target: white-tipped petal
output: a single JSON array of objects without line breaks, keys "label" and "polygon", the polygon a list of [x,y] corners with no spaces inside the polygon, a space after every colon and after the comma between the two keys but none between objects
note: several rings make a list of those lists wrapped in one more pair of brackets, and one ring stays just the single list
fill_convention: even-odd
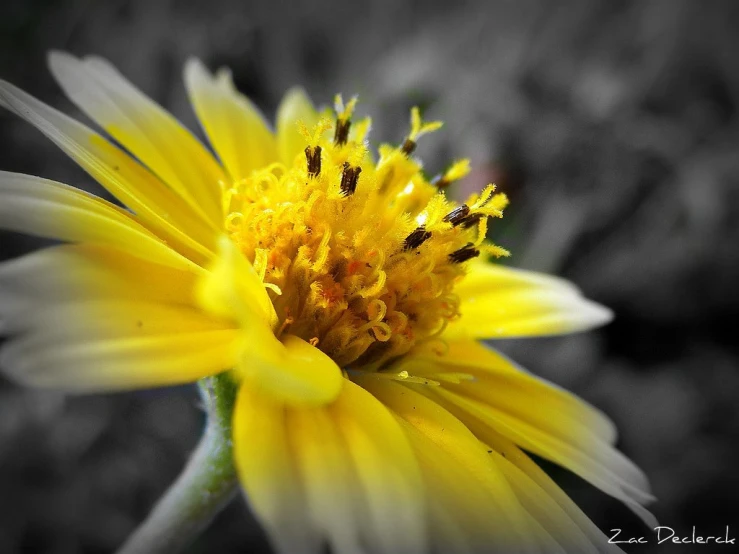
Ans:
[{"label": "white-tipped petal", "polygon": [[611,321],[613,314],[609,309],[583,297],[575,286],[563,280],[549,276],[488,263],[472,263],[468,274],[455,288],[455,294],[459,295],[461,301],[459,307],[460,317],[449,324],[444,334],[445,338],[508,338],[567,334],[586,330],[601,326]]}]

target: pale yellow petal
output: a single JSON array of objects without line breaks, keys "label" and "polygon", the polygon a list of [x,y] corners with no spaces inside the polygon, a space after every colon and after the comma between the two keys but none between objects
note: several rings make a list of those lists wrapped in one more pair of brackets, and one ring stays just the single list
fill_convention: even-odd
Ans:
[{"label": "pale yellow petal", "polygon": [[490,454],[513,488],[517,497],[532,519],[540,525],[544,538],[542,546],[546,545],[545,552],[560,552],[564,554],[591,554],[598,551],[596,547],[553,499],[523,472],[494,449]]},{"label": "pale yellow petal", "polygon": [[566,334],[590,329],[604,324],[612,319],[612,313],[607,308],[585,299],[575,287],[560,279],[487,263],[476,263],[471,265],[469,274],[455,287],[455,292],[461,299],[459,310],[461,317],[450,324],[445,331],[444,338],[504,338]]},{"label": "pale yellow petal", "polygon": [[[573,549],[580,545],[584,552],[595,552],[613,554],[623,552],[616,546],[608,543],[608,538],[582,511],[575,503],[530,457],[509,440],[496,433],[492,428],[481,423],[469,422],[470,430],[493,449],[501,467],[524,504],[535,517],[539,517],[550,528],[553,535],[557,537],[561,544],[568,543],[568,548]],[[500,457],[517,469],[518,474],[501,462]],[[556,507],[551,505],[550,499],[556,503]],[[579,532],[572,528],[573,523],[577,528]],[[586,549],[587,543],[593,546]],[[547,514],[539,513],[546,510]]]},{"label": "pale yellow petal", "polygon": [[434,513],[452,514],[446,509],[451,507],[456,523],[468,537],[472,551],[492,540],[489,546],[509,549],[505,552],[536,552],[536,541],[532,536],[537,532],[500,470],[491,461],[483,444],[452,414],[408,386],[367,374],[354,377],[355,381],[371,393],[410,426],[407,431],[426,476],[427,485],[432,487],[430,501],[442,503]]},{"label": "pale yellow petal", "polygon": [[66,53],[52,52],[49,57],[49,65],[52,73],[68,96],[76,105],[147,166],[183,198],[194,210],[203,214],[216,227],[221,226],[223,217],[220,200],[220,182],[226,180],[223,172],[208,151],[173,117],[129,82],[108,61],[95,57],[90,57],[80,60]]},{"label": "pale yellow petal", "polygon": [[292,166],[297,155],[302,155],[307,145],[306,140],[299,131],[298,122],[302,122],[309,131],[319,122],[319,115],[304,90],[300,88],[294,88],[286,93],[277,111],[277,143],[279,156],[282,162],[288,166]]},{"label": "pale yellow petal", "polygon": [[164,305],[110,301],[106,302],[77,302],[47,307],[14,324],[28,331],[9,341],[0,354],[0,366],[14,379],[25,384],[81,392],[120,390],[186,383],[229,369],[237,362],[239,332],[214,323],[198,312]]},{"label": "pale yellow petal", "polygon": [[283,404],[252,390],[247,386],[242,386],[239,392],[233,418],[233,440],[236,465],[246,499],[255,515],[266,531],[272,545],[279,554],[292,554],[296,553],[319,554],[323,546],[320,535],[310,522],[303,481],[296,466],[294,451],[291,447],[286,424],[286,410]]},{"label": "pale yellow petal", "polygon": [[368,393],[350,381],[344,381],[343,391],[335,403],[315,408],[289,408],[247,387],[240,392],[239,403],[234,417],[235,443],[240,474],[249,502],[266,527],[272,540],[281,552],[296,552],[294,535],[307,537],[312,546],[318,540],[327,543],[333,552],[377,554],[421,554],[428,551],[425,523],[424,493],[418,466],[404,432],[388,410]]},{"label": "pale yellow petal", "polygon": [[278,320],[271,301],[262,282],[251,264],[228,237],[222,236],[218,243],[218,256],[210,266],[208,276],[201,281],[197,292],[201,305],[210,312],[239,321],[245,331],[257,333],[254,339],[260,339],[265,327],[271,333]]},{"label": "pale yellow petal", "polygon": [[101,299],[108,298],[156,301],[170,304],[191,305],[195,302],[194,291],[197,275],[189,271],[183,271],[158,263],[147,262],[139,257],[114,248],[89,244],[67,244],[44,249],[0,264],[0,299],[25,298],[38,304],[85,299]]},{"label": "pale yellow petal", "polygon": [[293,455],[301,477],[306,496],[306,517],[314,528],[320,531],[333,551],[349,554],[362,554],[362,522],[366,520],[366,504],[348,451],[334,420],[327,409],[289,409],[286,422],[293,449]]},{"label": "pale yellow petal", "polygon": [[299,337],[287,335],[280,342],[273,336],[265,335],[259,342],[247,342],[239,367],[241,375],[255,388],[275,398],[280,399],[293,406],[317,406],[333,401],[339,394],[343,377],[340,369],[333,360],[322,352]]},{"label": "pale yellow petal", "polygon": [[[432,363],[444,372],[465,372],[474,379],[454,383],[444,382],[441,386],[418,389],[443,405],[466,423],[481,422],[525,449],[555,462],[572,471],[602,490],[625,503],[650,524],[654,522],[653,516],[640,505],[653,499],[649,493],[647,479],[637,467],[611,445],[614,434],[605,417],[572,395],[537,380],[529,374],[519,370],[499,354],[489,351],[467,340],[455,347],[456,356],[448,354],[439,357]],[[467,365],[464,350],[476,361]],[[483,367],[485,356],[488,360],[488,368]]]},{"label": "pale yellow petal", "polygon": [[45,249],[0,264],[0,331],[10,332],[19,327],[21,321],[29,314],[35,313],[57,303],[106,299],[150,301],[176,305],[191,306],[194,301],[193,291],[196,280],[195,274],[144,260],[114,248],[84,244],[80,245],[63,245]]},{"label": "pale yellow petal", "polygon": [[83,125],[48,106],[8,83],[0,80],[0,105],[12,111],[36,127],[70,156],[116,197],[133,211],[145,226],[188,255],[192,254],[208,259],[216,235],[183,201],[160,181],[132,158]]},{"label": "pale yellow petal", "polygon": [[300,338],[288,335],[279,340],[275,335],[277,320],[274,308],[262,282],[251,264],[228,238],[224,237],[220,242],[220,255],[198,287],[198,295],[201,305],[208,311],[220,317],[229,318],[240,325],[244,346],[244,352],[239,367],[241,377],[249,382],[249,386],[290,404],[319,405],[332,401],[338,396],[343,378],[339,367],[325,354]]},{"label": "pale yellow petal", "polygon": [[352,463],[355,468],[361,491],[366,500],[368,513],[365,525],[366,540],[372,545],[372,552],[391,554],[398,552],[409,554],[421,554],[427,552],[428,546],[426,519],[425,494],[418,464],[405,434],[391,414],[378,400],[354,383],[347,381],[339,398],[330,408],[334,420],[340,431]]},{"label": "pale yellow petal", "polygon": [[230,73],[222,69],[214,78],[198,60],[190,59],[185,66],[185,80],[190,98],[202,126],[215,150],[233,181],[249,176],[252,171],[265,167],[277,161],[277,150],[275,138],[259,109],[247,98],[239,93],[234,87]]},{"label": "pale yellow petal", "polygon": [[[657,525],[656,519],[641,505],[654,499],[640,483],[634,483],[628,480],[638,471],[629,460],[605,443],[597,444],[589,444],[587,448],[550,434],[490,406],[484,403],[451,393],[440,389],[437,393],[452,404],[459,406],[464,412],[488,424],[523,448],[551,460],[572,471],[603,491],[626,504],[650,526]],[[465,417],[460,412],[458,417]]]},{"label": "pale yellow petal", "polygon": [[617,429],[611,420],[601,411],[562,388],[530,373],[496,351],[472,340],[458,340],[447,342],[444,350],[440,351],[425,347],[416,348],[397,365],[399,370],[405,369],[412,374],[425,376],[432,379],[434,373],[459,373],[473,377],[472,381],[463,379],[455,386],[447,385],[452,390],[461,390],[472,397],[487,401],[497,407],[508,410],[553,429],[569,429],[584,436],[593,436],[610,444],[614,444],[617,438]]},{"label": "pale yellow petal", "polygon": [[139,224],[131,214],[107,202],[69,186],[36,177],[0,171],[0,227],[19,232],[66,241],[85,242],[113,247],[143,259],[184,270],[199,271],[198,267]]}]

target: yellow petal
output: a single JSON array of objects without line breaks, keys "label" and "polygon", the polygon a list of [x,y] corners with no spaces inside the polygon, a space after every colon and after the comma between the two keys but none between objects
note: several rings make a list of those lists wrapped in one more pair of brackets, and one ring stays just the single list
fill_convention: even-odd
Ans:
[{"label": "yellow petal", "polygon": [[182,271],[157,263],[148,262],[135,255],[128,254],[115,248],[88,244],[68,244],[44,249],[0,264],[0,305],[4,307],[9,299],[25,299],[39,306],[59,301],[69,301],[83,299],[128,299],[154,301],[170,304],[193,305],[196,275],[189,271]]},{"label": "yellow petal", "polygon": [[559,552],[563,554],[589,554],[597,551],[597,547],[586,537],[578,527],[549,495],[539,488],[528,476],[493,449],[490,454],[511,485],[523,506],[540,527],[540,532],[545,552]]},{"label": "yellow petal", "polygon": [[454,288],[460,299],[460,318],[449,325],[444,334],[445,338],[503,338],[565,334],[585,330],[605,324],[612,319],[612,313],[607,308],[585,299],[575,287],[565,281],[547,276],[487,263],[476,263],[471,265],[469,274]]},{"label": "yellow petal", "polygon": [[254,338],[258,339],[269,330],[270,335],[277,322],[277,316],[263,283],[250,263],[227,236],[222,236],[218,243],[218,256],[209,268],[209,274],[199,283],[198,297],[202,306],[207,310],[222,317],[231,318],[239,322],[245,332],[257,333]]},{"label": "yellow petal", "polygon": [[12,111],[36,127],[85,169],[94,178],[134,212],[145,226],[167,240],[175,248],[181,248],[187,253],[194,253],[207,258],[215,236],[211,228],[206,226],[183,201],[154,176],[129,156],[83,125],[48,106],[8,83],[0,80],[0,105]]},{"label": "yellow petal", "polygon": [[55,304],[105,299],[145,301],[184,306],[191,306],[193,302],[193,289],[196,278],[193,273],[145,261],[114,248],[86,245],[63,245],[46,249],[0,264],[0,330],[8,333],[17,330],[30,315],[41,313]]},{"label": "yellow petal", "polygon": [[367,507],[346,447],[333,419],[326,409],[288,410],[287,424],[296,463],[300,473],[306,495],[307,507],[306,515],[313,527],[320,531],[335,552],[360,554],[363,550],[360,544],[364,538],[362,524],[366,519]]},{"label": "yellow petal", "polygon": [[62,184],[31,176],[4,172],[0,172],[0,227],[29,234],[66,241],[85,242],[114,247],[143,259],[184,270],[199,271],[198,267],[186,258],[176,252],[138,223],[131,214],[107,202],[74,188]]},{"label": "yellow petal", "polygon": [[209,316],[193,305],[194,274],[144,260],[115,248],[87,244],[57,246],[0,264],[0,322],[5,333],[12,335],[4,348],[0,365],[16,380],[33,385],[55,387],[79,392],[135,388],[188,382],[235,367],[241,353],[240,332],[226,321]]},{"label": "yellow petal", "polygon": [[389,411],[368,393],[349,381],[345,381],[342,393],[335,403],[315,408],[288,408],[244,386],[240,394],[234,418],[234,441],[239,473],[250,504],[266,528],[279,552],[313,552],[324,540],[334,552],[349,553],[420,554],[427,551],[423,489],[418,468],[404,433]]},{"label": "yellow petal", "polygon": [[298,122],[302,122],[309,130],[319,122],[319,115],[303,89],[299,88],[294,88],[286,93],[277,111],[277,139],[278,151],[281,161],[289,167],[292,166],[297,155],[302,153],[307,145],[306,140],[299,131]]},{"label": "yellow petal", "polygon": [[226,236],[220,242],[220,256],[200,283],[198,293],[201,305],[208,311],[221,317],[232,319],[240,325],[244,347],[244,353],[239,367],[241,376],[248,381],[250,386],[291,404],[318,405],[332,401],[338,396],[343,378],[339,367],[321,351],[297,337],[288,335],[280,341],[274,335],[277,319],[274,308],[261,280],[250,263]]},{"label": "yellow petal", "polygon": [[[346,380],[341,395],[330,408],[335,423],[338,427],[355,469],[361,492],[366,500],[368,513],[365,523],[366,539],[372,546],[372,552],[420,554],[428,551],[427,530],[425,522],[425,496],[419,468],[413,452],[403,431],[391,414],[377,399],[353,383]],[[320,435],[315,441],[321,442]]]},{"label": "yellow petal", "polygon": [[275,398],[281,399],[290,405],[311,406],[321,405],[333,401],[339,394],[343,378],[340,368],[325,354],[300,338],[288,334],[280,343],[273,335],[265,335],[260,341],[247,343],[243,357],[239,367],[244,378],[255,388]]},{"label": "yellow petal", "polygon": [[458,340],[447,343],[447,348],[442,354],[429,348],[417,348],[404,358],[398,366],[399,370],[406,369],[411,374],[424,376],[433,379],[433,373],[456,372],[472,376],[474,380],[462,380],[455,386],[446,386],[451,390],[460,390],[477,399],[484,400],[497,407],[511,411],[554,430],[567,429],[584,436],[591,436],[611,444],[616,443],[617,431],[612,421],[599,410],[560,387],[530,373],[496,351],[472,340]]},{"label": "yellow petal", "polygon": [[196,311],[171,306],[142,303],[109,301],[105,302],[77,302],[55,305],[31,314],[14,324],[31,331],[10,340],[0,355],[0,365],[12,378],[26,384],[82,392],[131,389],[190,382],[232,368],[237,360],[239,334],[237,330],[225,328]]},{"label": "yellow petal", "polygon": [[305,553],[310,554],[321,552],[323,545],[319,534],[308,519],[308,509],[302,478],[297,469],[294,454],[290,445],[284,405],[274,399],[252,390],[247,386],[241,386],[233,416],[233,437],[236,466],[247,501],[257,518],[265,529],[273,546],[279,554]]},{"label": "yellow petal", "polygon": [[203,146],[173,117],[129,82],[108,61],[95,57],[87,57],[83,61],[63,52],[52,52],[49,56],[50,70],[67,95],[81,110],[98,123],[113,137],[138,158],[174,190],[196,211],[203,214],[216,227],[221,226],[223,217],[220,201],[220,183],[225,178],[219,166]]},{"label": "yellow petal", "polygon": [[252,171],[266,166],[277,161],[277,151],[275,138],[263,116],[255,105],[235,89],[229,72],[223,70],[214,78],[198,60],[190,59],[185,66],[185,80],[190,98],[202,126],[215,150],[233,181],[249,176]]},{"label": "yellow petal", "polygon": [[[650,524],[654,522],[653,516],[640,505],[653,499],[649,493],[646,477],[634,464],[610,445],[615,437],[612,426],[604,416],[572,395],[551,386],[518,369],[502,356],[468,340],[453,347],[453,352],[437,358],[434,363],[444,371],[466,372],[475,378],[457,383],[444,383],[438,387],[420,389],[440,403],[465,422],[481,422],[525,449],[555,462],[572,471],[602,490],[625,503]],[[462,352],[469,352],[469,358],[475,361],[468,364]],[[483,365],[487,356],[487,368]]]},{"label": "yellow petal", "polygon": [[575,503],[531,458],[512,443],[497,433],[493,429],[478,422],[470,422],[470,430],[493,449],[492,453],[527,510],[542,523],[556,540],[565,547],[566,552],[606,552],[610,554],[623,553],[617,546],[609,544],[608,538],[582,511]]},{"label": "yellow petal", "polygon": [[[425,475],[425,481],[430,489],[429,501],[439,503],[434,508],[434,514],[453,518],[452,528],[460,529],[469,542],[469,549],[476,552],[483,544],[490,548],[504,548],[506,552],[534,552],[536,547],[533,535],[537,533],[504,476],[490,459],[485,448],[460,421],[440,406],[409,387],[393,381],[367,374],[354,377],[357,382],[397,414],[407,425],[407,432]],[[432,517],[432,522],[439,523],[438,519]]]}]

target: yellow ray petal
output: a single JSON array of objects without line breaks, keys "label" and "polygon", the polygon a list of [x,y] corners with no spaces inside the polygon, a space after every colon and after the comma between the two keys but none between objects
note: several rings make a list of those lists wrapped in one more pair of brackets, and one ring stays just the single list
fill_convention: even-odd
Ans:
[{"label": "yellow ray petal", "polygon": [[[334,423],[338,427],[350,458],[348,462],[354,466],[360,489],[360,494],[364,495],[367,505],[366,533],[365,540],[372,545],[371,552],[391,554],[398,552],[410,554],[427,552],[428,548],[425,521],[425,496],[418,465],[406,437],[401,428],[388,410],[371,395],[353,383],[345,380],[342,393],[335,403],[329,407]],[[319,436],[314,438],[318,444],[322,441]],[[336,482],[335,487],[341,488],[341,484]]]},{"label": "yellow ray petal", "polygon": [[366,520],[367,507],[346,447],[333,419],[326,409],[312,409],[288,410],[287,424],[296,464],[300,473],[306,495],[307,509],[306,515],[313,527],[321,532],[333,551],[350,554],[360,554],[363,550],[361,544],[363,538],[362,522]]},{"label": "yellow ray petal", "polygon": [[218,243],[219,255],[209,268],[209,274],[199,285],[198,298],[205,309],[221,316],[239,321],[245,331],[257,333],[256,339],[268,331],[270,335],[278,320],[271,301],[260,278],[252,265],[242,254],[228,237],[222,236]]},{"label": "yellow ray petal", "polygon": [[41,306],[17,317],[15,324],[20,330],[27,330],[50,341],[84,342],[85,338],[94,339],[109,339],[166,335],[213,331],[235,328],[228,322],[214,318],[192,306],[169,304],[159,302],[128,299],[93,299],[57,302],[45,306]]},{"label": "yellow ray petal", "polygon": [[286,93],[277,111],[277,141],[278,151],[281,161],[288,166],[292,166],[296,156],[303,153],[306,146],[306,140],[299,131],[297,122],[301,121],[309,130],[319,122],[319,115],[303,89],[299,88],[294,88]]},{"label": "yellow ray petal", "polygon": [[[499,354],[488,351],[468,340],[457,346],[455,352],[468,351],[475,364],[467,365],[464,355],[457,357],[447,355],[438,357],[435,364],[444,371],[463,371],[473,376],[476,380],[445,383],[438,387],[418,389],[440,403],[465,422],[479,421],[526,449],[553,461],[572,471],[602,490],[625,503],[650,524],[654,522],[653,516],[640,505],[653,499],[649,493],[646,477],[634,464],[611,446],[610,441],[614,438],[611,425],[592,408],[575,397],[548,385],[517,369]],[[483,369],[482,362],[487,355],[488,367]]]},{"label": "yellow ray petal", "polygon": [[[405,435],[389,411],[370,395],[351,382],[345,381],[342,393],[335,403],[316,408],[285,408],[247,387],[242,388],[234,418],[234,441],[240,476],[251,505],[268,530],[270,536],[280,552],[304,552],[304,544],[296,551],[294,535],[306,537],[314,549],[318,539],[327,542],[335,552],[347,553],[410,554],[427,552],[423,490],[418,469]],[[264,437],[267,424],[270,437]]]},{"label": "yellow ray petal", "polygon": [[562,280],[543,275],[487,263],[477,263],[471,265],[469,274],[454,288],[461,300],[459,309],[461,317],[449,325],[444,334],[445,338],[492,338],[566,334],[585,330],[605,324],[613,318],[610,310],[583,297],[575,287]]},{"label": "yellow ray petal", "polygon": [[184,199],[196,211],[204,214],[215,227],[220,226],[223,218],[220,202],[220,183],[225,179],[222,171],[211,155],[178,121],[129,82],[108,61],[95,57],[87,57],[83,61],[63,52],[52,52],[49,56],[49,65],[52,73],[69,98],[86,114],[101,125],[105,130],[146,165]]},{"label": "yellow ray petal", "polygon": [[181,199],[149,172],[129,156],[83,125],[46,105],[10,84],[0,80],[0,105],[10,110],[36,127],[78,163],[103,186],[138,215],[143,224],[177,248],[181,245],[187,252],[193,252],[206,258],[210,255],[215,236],[211,228],[206,226]]},{"label": "yellow ray petal", "polygon": [[[470,430],[493,449],[501,467],[524,504],[533,515],[550,524],[551,532],[562,544],[566,544],[568,553],[580,546],[583,552],[599,552],[611,554],[623,553],[618,547],[608,543],[608,538],[582,511],[573,501],[532,459],[511,442],[497,433],[491,428],[479,422],[470,422]],[[502,461],[500,457],[519,471],[514,471]],[[574,523],[581,533],[571,528]],[[555,502],[557,506],[551,506],[551,501]],[[591,545],[588,549],[587,542]]]},{"label": "yellow ray petal", "polygon": [[553,499],[523,472],[494,449],[490,455],[506,477],[514,490],[519,500],[532,517],[541,527],[542,532],[545,536],[546,552],[560,552],[564,554],[590,554],[598,551],[596,547]]},{"label": "yellow ray petal", "polygon": [[38,306],[55,302],[85,299],[128,299],[154,301],[170,304],[192,305],[194,301],[194,289],[197,277],[193,272],[179,270],[157,263],[152,263],[114,248],[89,244],[76,244],[51,247],[0,264],[0,305],[11,299],[24,299]]},{"label": "yellow ray petal", "polygon": [[245,350],[239,368],[241,377],[248,380],[250,386],[290,404],[319,405],[332,401],[338,396],[343,378],[339,367],[325,354],[300,338],[288,335],[279,341],[274,334],[277,320],[274,308],[262,282],[251,264],[226,236],[220,242],[220,256],[198,286],[198,295],[201,305],[210,312],[224,318],[229,318],[240,325]]},{"label": "yellow ray petal", "polygon": [[536,552],[536,541],[531,537],[536,532],[505,478],[489,457],[483,444],[479,442],[461,422],[440,406],[407,386],[369,374],[352,377],[356,382],[371,393],[410,426],[408,433],[428,482],[434,483],[431,498],[451,508],[457,523],[472,540],[472,546],[486,543],[489,538],[496,547],[506,548],[506,552]]},{"label": "yellow ray petal", "polygon": [[472,340],[456,340],[447,343],[445,352],[435,352],[432,348],[422,347],[415,349],[397,365],[398,370],[404,369],[415,375],[424,376],[433,379],[434,373],[456,372],[468,375],[475,380],[461,380],[456,387],[447,386],[451,390],[464,390],[466,394],[514,412],[554,429],[569,429],[586,436],[593,436],[610,444],[614,444],[617,438],[617,431],[613,422],[598,409],[558,386],[528,372],[498,352]]},{"label": "yellow ray petal", "polygon": [[0,355],[0,366],[14,379],[28,385],[57,388],[74,392],[89,392],[141,388],[190,382],[232,368],[237,359],[239,334],[237,330],[218,327],[199,313],[188,313],[182,309],[128,302],[76,303],[59,305],[45,309],[16,324],[33,330],[9,341]]},{"label": "yellow ray petal", "polygon": [[458,406],[464,411],[457,414],[461,418],[466,413],[485,422],[523,448],[550,460],[572,471],[603,491],[626,504],[650,526],[657,526],[656,519],[640,505],[650,501],[654,498],[643,488],[626,480],[638,470],[625,457],[604,443],[588,445],[587,449],[581,445],[574,445],[481,402],[441,390],[434,392],[452,404]]},{"label": "yellow ray petal", "polygon": [[[324,404],[335,399],[339,393],[343,379],[340,368],[325,354],[299,337],[288,335],[279,341],[272,335],[265,335],[262,340],[249,342],[245,348],[245,353],[239,366],[241,375],[256,388],[291,405],[312,406]],[[253,335],[249,332],[250,339]]]},{"label": "yellow ray petal", "polygon": [[309,554],[321,552],[322,546],[321,538],[317,531],[310,523],[303,482],[296,466],[294,452],[290,446],[284,405],[243,385],[239,392],[233,418],[233,437],[235,461],[246,499],[257,518],[266,530],[272,545],[279,554],[291,554],[299,552]]},{"label": "yellow ray petal", "polygon": [[199,271],[198,267],[186,258],[179,254],[139,224],[131,214],[107,202],[72,187],[36,177],[0,171],[0,227],[39,236],[72,242],[87,242],[114,247],[140,258],[184,270]]},{"label": "yellow ray petal", "polygon": [[199,120],[210,141],[233,181],[249,176],[253,170],[262,168],[277,161],[277,151],[275,138],[263,116],[255,105],[235,89],[229,73],[222,70],[214,78],[198,60],[190,59],[185,66],[185,80],[189,95]]},{"label": "yellow ray petal", "polygon": [[194,302],[193,293],[196,276],[192,273],[145,261],[138,257],[127,254],[117,249],[86,244],[82,245],[63,245],[46,249],[0,264],[0,331],[11,332],[21,327],[21,323],[31,314],[42,312],[49,307],[61,303],[107,299],[155,302],[190,307]]}]

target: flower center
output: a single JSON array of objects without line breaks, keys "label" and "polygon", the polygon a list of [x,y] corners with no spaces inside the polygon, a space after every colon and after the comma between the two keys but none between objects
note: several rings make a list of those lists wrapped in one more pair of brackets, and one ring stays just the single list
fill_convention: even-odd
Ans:
[{"label": "flower center", "polygon": [[416,108],[411,112],[411,132],[400,147],[381,145],[376,163],[367,149],[365,139],[369,126],[369,118],[352,125],[353,99],[346,107],[337,96],[335,120],[324,119],[311,132],[302,127],[307,146],[290,167],[275,163],[231,185],[224,193],[227,232],[251,262],[267,288],[281,323],[277,334],[290,333],[312,343],[345,368],[376,367],[407,352],[416,342],[434,339],[458,313],[459,302],[453,291],[455,282],[465,274],[465,262],[484,252],[498,256],[507,254],[502,248],[484,243],[489,215],[500,217],[507,200],[490,185],[460,206],[447,200],[442,189],[469,172],[467,159],[453,164],[445,174],[430,182],[422,175],[420,162],[412,157],[418,137],[439,127],[439,123],[423,123]]}]

